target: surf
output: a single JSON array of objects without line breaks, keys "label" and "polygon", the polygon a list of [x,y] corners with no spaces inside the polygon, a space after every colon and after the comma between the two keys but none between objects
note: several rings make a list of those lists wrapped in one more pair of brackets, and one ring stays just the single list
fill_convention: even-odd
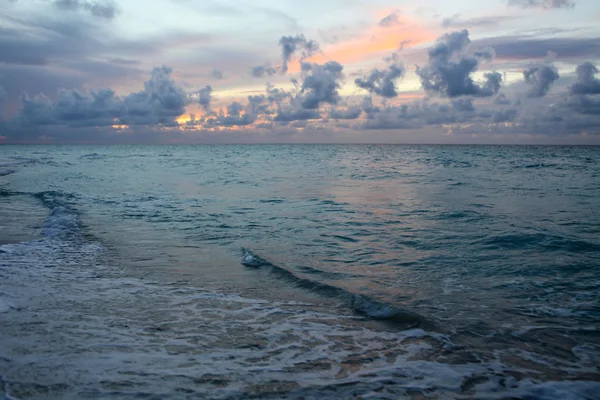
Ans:
[{"label": "surf", "polygon": [[366,295],[353,293],[345,289],[324,283],[300,277],[280,266],[276,265],[246,248],[241,248],[242,255],[241,264],[248,268],[261,269],[268,269],[271,274],[296,286],[326,297],[340,299],[354,312],[373,320],[380,320],[405,325],[411,328],[421,326],[425,321],[423,317],[417,313],[399,308],[395,306],[372,298]]}]

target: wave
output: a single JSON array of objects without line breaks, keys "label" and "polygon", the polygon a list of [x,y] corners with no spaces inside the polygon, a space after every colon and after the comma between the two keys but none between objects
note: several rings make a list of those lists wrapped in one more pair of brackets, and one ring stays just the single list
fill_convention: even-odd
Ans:
[{"label": "wave", "polygon": [[26,192],[18,192],[0,189],[0,197],[23,196],[30,196],[38,200],[49,210],[49,214],[41,227],[41,234],[43,238],[58,239],[70,239],[68,240],[81,239],[83,236],[79,223],[79,214],[73,209],[71,205],[76,196],[58,191],[46,191],[34,193]]},{"label": "wave", "polygon": [[11,169],[0,169],[0,176],[6,176],[16,172],[15,170]]},{"label": "wave", "polygon": [[496,235],[484,239],[482,243],[488,248],[509,249],[520,249],[536,247],[540,247],[547,251],[564,251],[577,253],[582,252],[596,252],[600,251],[600,244],[582,239],[568,237],[548,234],[539,232],[539,233],[508,234]]},{"label": "wave", "polygon": [[530,163],[532,164],[527,164],[515,165],[514,168],[517,169],[547,169],[545,168],[552,169],[563,169],[561,168],[561,164],[555,163]]},{"label": "wave", "polygon": [[253,268],[269,268],[270,272],[279,278],[287,281],[296,286],[310,291],[326,297],[341,299],[355,312],[376,320],[382,320],[414,327],[418,326],[425,321],[423,317],[416,313],[398,308],[392,305],[384,303],[361,294],[356,294],[335,286],[299,277],[286,269],[276,265],[247,249],[242,248],[242,265]]},{"label": "wave", "polygon": [[311,274],[319,276],[329,280],[341,280],[351,278],[356,278],[360,275],[341,273],[335,272],[331,272],[319,270],[308,266],[295,266],[295,268],[306,274]]},{"label": "wave", "polygon": [[8,312],[12,310],[16,310],[18,308],[11,303],[0,298],[0,314]]},{"label": "wave", "polygon": [[79,159],[89,159],[94,160],[101,159],[105,159],[109,156],[97,153],[89,153],[91,154],[86,154],[79,157]]},{"label": "wave", "polygon": [[66,237],[79,236],[80,233],[76,214],[65,207],[61,206],[57,206],[52,208],[49,216],[42,227],[42,236],[52,238],[61,238]]}]

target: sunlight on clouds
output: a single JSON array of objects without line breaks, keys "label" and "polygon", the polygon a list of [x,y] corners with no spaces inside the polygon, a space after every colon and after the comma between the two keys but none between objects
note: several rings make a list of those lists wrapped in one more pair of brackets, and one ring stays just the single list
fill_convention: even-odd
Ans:
[{"label": "sunlight on clouds", "polygon": [[382,26],[376,25],[366,31],[361,37],[330,46],[324,49],[324,54],[319,54],[313,57],[310,61],[322,63],[331,60],[335,60],[343,64],[353,63],[384,55],[398,51],[401,48],[409,48],[418,46],[435,40],[439,32],[433,30],[424,26],[421,22],[412,19],[408,16],[399,13],[397,16],[397,23],[390,26]]}]

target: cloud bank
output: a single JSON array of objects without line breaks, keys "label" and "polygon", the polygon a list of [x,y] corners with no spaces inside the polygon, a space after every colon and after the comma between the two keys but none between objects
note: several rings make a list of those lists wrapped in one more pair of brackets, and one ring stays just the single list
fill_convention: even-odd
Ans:
[{"label": "cloud bank", "polygon": [[[399,86],[410,71],[406,66],[412,54],[398,51],[385,58],[385,65],[352,75],[338,60],[323,60],[320,44],[300,34],[279,37],[281,66],[274,66],[268,62],[252,68],[250,74],[257,79],[290,80],[285,87],[267,84],[264,91],[230,100],[218,97],[225,77],[220,67],[203,75],[216,79],[209,85],[194,86],[176,80],[172,68],[165,66],[153,67],[141,90],[121,95],[111,88],[91,90],[67,89],[31,95],[23,93],[20,98],[20,108],[16,116],[0,126],[10,140],[61,135],[71,138],[68,128],[78,128],[105,140],[121,138],[122,132],[132,132],[153,141],[160,131],[186,138],[202,135],[294,135],[304,132],[403,131],[417,131],[426,128],[452,135],[494,134],[557,135],[600,134],[600,82],[596,65],[592,62],[581,62],[574,70],[571,85],[561,84],[562,78],[553,60],[538,55],[541,38],[488,38],[472,42],[467,29],[444,33],[425,52],[426,61],[418,63],[415,70],[424,98],[402,99]],[[68,59],[71,53],[86,54],[85,43],[100,47],[102,43],[88,36],[73,49],[62,49],[52,39],[46,52],[38,51],[39,58],[31,57],[36,51],[4,55],[4,65],[20,63],[31,67],[47,64],[58,54]],[[523,70],[520,85],[507,86],[501,72],[494,70],[498,58],[510,59],[509,51],[524,55],[533,61]],[[126,69],[138,68],[136,62],[128,58],[113,58],[110,63]],[[399,17],[393,12],[378,23],[378,27],[391,28]],[[33,50],[42,48],[39,44],[8,30]],[[86,9],[83,2],[62,2],[74,11]],[[0,106],[10,93],[0,87]],[[74,33],[78,26],[50,28]],[[289,67],[292,61],[299,61],[299,72]],[[353,95],[343,90],[345,84],[353,85]]]}]

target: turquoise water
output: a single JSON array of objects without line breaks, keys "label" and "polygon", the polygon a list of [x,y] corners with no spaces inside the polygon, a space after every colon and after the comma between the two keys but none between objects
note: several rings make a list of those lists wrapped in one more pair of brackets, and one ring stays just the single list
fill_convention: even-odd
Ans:
[{"label": "turquoise water", "polygon": [[600,386],[600,147],[251,145],[231,146],[0,146],[0,244],[0,392],[6,399],[169,398],[424,398],[597,398]]}]

